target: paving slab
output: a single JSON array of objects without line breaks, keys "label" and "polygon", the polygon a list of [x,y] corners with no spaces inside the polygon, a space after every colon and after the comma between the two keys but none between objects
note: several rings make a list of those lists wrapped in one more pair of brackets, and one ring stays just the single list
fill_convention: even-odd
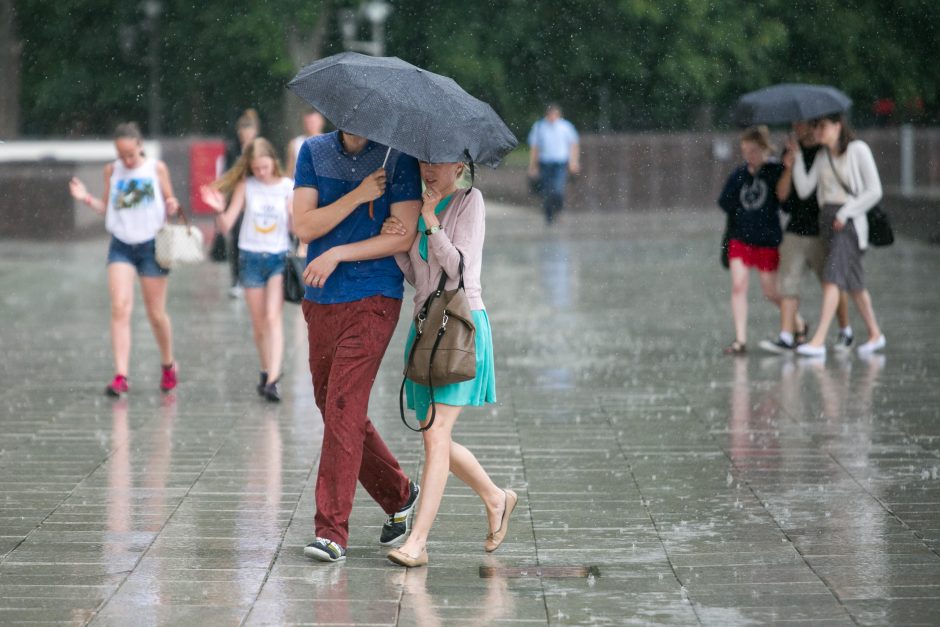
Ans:
[{"label": "paving slab", "polygon": [[[256,360],[245,302],[227,298],[227,265],[207,263],[172,272],[169,298],[182,384],[173,395],[159,393],[159,360],[138,293],[133,316],[132,393],[117,403],[101,395],[110,367],[104,237],[64,242],[0,241],[0,394],[0,624],[137,625],[552,625],[557,624],[786,625],[935,624],[940,613],[940,316],[940,292],[931,288],[940,274],[940,249],[901,237],[893,247],[866,252],[866,278],[889,343],[884,354],[864,357],[851,353],[811,361],[757,353],[757,340],[772,334],[778,319],[752,280],[749,356],[730,359],[719,350],[731,340],[728,275],[716,262],[723,220],[717,210],[571,214],[549,229],[534,211],[490,203],[483,285],[496,345],[499,404],[463,413],[454,432],[500,483],[521,495],[508,539],[496,554],[484,554],[485,512],[476,495],[452,476],[429,544],[430,566],[408,572],[388,562],[376,540],[385,516],[360,488],[351,517],[348,561],[331,565],[310,561],[301,550],[313,537],[314,496],[322,423],[315,407],[306,356],[306,329],[297,306],[286,306],[284,402],[272,407],[255,395]],[[399,424],[397,404],[408,305],[370,398],[370,415],[408,473],[419,478],[424,457],[419,438]],[[802,307],[809,321],[818,317],[819,290],[808,281]],[[590,576],[558,577],[574,566],[592,567]]]}]

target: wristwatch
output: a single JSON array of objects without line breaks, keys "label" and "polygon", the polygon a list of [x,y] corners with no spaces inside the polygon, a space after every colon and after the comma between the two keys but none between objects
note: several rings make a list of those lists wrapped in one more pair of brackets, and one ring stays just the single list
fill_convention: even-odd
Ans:
[{"label": "wristwatch", "polygon": [[425,230],[425,235],[429,236],[441,230],[443,228],[439,225],[435,225],[435,226],[429,228]]}]

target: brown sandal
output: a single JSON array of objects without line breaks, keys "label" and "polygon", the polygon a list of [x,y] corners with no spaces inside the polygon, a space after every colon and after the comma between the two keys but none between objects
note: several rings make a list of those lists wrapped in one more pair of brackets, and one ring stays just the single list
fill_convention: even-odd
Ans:
[{"label": "brown sandal", "polygon": [[491,532],[487,535],[484,547],[485,551],[490,552],[495,551],[502,543],[508,532],[508,525],[509,519],[517,503],[518,498],[516,492],[507,488],[504,492],[506,496],[504,509],[499,528],[495,531]]}]

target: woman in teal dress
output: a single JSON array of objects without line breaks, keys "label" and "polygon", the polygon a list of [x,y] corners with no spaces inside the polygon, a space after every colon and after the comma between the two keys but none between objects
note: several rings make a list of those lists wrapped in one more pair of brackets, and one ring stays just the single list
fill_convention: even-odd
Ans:
[{"label": "woman in teal dress", "polygon": [[[516,505],[517,495],[511,490],[498,488],[469,449],[453,441],[452,430],[462,409],[467,406],[479,406],[496,401],[495,375],[491,329],[482,299],[480,278],[485,227],[485,209],[481,192],[475,188],[457,189],[466,167],[463,163],[430,164],[422,162],[419,167],[426,188],[418,227],[419,235],[409,253],[396,255],[396,259],[406,278],[415,288],[415,314],[438,285],[442,271],[448,277],[445,289],[455,289],[459,281],[459,264],[462,255],[464,266],[464,285],[476,328],[476,377],[469,381],[434,388],[436,416],[432,426],[423,433],[426,458],[421,481],[421,494],[410,536],[403,545],[387,554],[391,561],[409,567],[425,565],[428,560],[426,545],[431,526],[439,508],[450,470],[478,494],[486,507],[489,530],[483,548],[489,552],[499,547],[507,533],[509,517]],[[425,426],[430,418],[430,400],[428,387],[406,381],[408,408],[415,410],[418,421]],[[383,226],[382,233],[408,236],[400,221],[392,216]],[[405,349],[406,359],[415,335],[413,322]]]}]

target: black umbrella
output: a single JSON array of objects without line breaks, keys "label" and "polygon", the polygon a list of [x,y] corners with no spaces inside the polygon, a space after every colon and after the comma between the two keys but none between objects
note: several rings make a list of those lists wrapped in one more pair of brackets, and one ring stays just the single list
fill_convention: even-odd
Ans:
[{"label": "black umbrella", "polygon": [[737,103],[734,116],[737,122],[742,125],[763,124],[779,124],[812,119],[846,111],[852,106],[852,101],[845,93],[831,86],[789,83],[776,85],[748,93],[741,97]]},{"label": "black umbrella", "polygon": [[424,161],[435,163],[470,161],[496,167],[504,155],[518,144],[514,135],[489,105],[471,96],[451,79],[422,69],[394,57],[372,57],[356,53],[346,52],[314,62],[302,69],[287,86],[318,110],[341,130],[373,140]]}]

